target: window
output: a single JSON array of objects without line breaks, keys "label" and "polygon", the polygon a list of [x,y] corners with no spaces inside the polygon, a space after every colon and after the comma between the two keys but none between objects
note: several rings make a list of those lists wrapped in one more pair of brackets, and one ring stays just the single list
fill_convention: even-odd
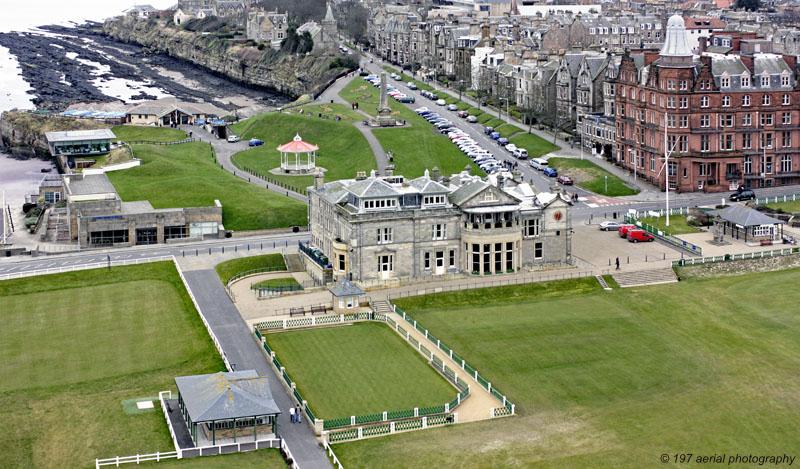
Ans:
[{"label": "window", "polygon": [[720,82],[720,84],[721,88],[730,88],[730,78],[728,77],[721,77]]},{"label": "window", "polygon": [[748,156],[745,156],[743,160],[743,170],[744,174],[750,174],[752,171],[752,158]]},{"label": "window", "polygon": [[745,149],[751,149],[752,147],[752,134],[748,132],[749,133],[743,133],[742,136],[742,148]]},{"label": "window", "polygon": [[790,105],[791,103],[790,95],[788,94],[783,94],[782,97],[782,105]]},{"label": "window", "polygon": [[772,156],[767,156],[765,159],[766,173],[768,174],[772,174],[773,170],[772,165]]},{"label": "window", "polygon": [[427,251],[423,253],[423,257],[424,269],[426,270],[430,270],[431,268],[431,252]]},{"label": "window", "polygon": [[769,75],[762,75],[761,78],[761,86],[764,87],[768,87],[770,84],[770,79]]},{"label": "window", "polygon": [[700,151],[703,152],[709,152],[710,150],[710,136],[708,135],[701,135],[700,144]]},{"label": "window", "polygon": [[377,244],[387,244],[393,242],[393,228],[379,228],[377,232]]},{"label": "window", "polygon": [[787,147],[791,147],[792,139],[792,137],[791,132],[785,131],[783,132],[782,133],[782,147],[786,148]]},{"label": "window", "polygon": [[643,90],[640,94],[641,99],[640,99],[643,104],[646,100],[646,94]]},{"label": "window", "polygon": [[340,271],[344,271],[346,270],[346,266],[345,255],[341,254],[337,254],[338,262],[338,270]]},{"label": "window", "polygon": [[675,80],[667,80],[667,89],[670,90],[675,90]]},{"label": "window", "polygon": [[761,147],[764,148],[772,148],[772,142],[773,136],[771,132],[766,132],[761,134]]},{"label": "window", "polygon": [[185,238],[189,237],[189,226],[185,225],[181,225],[177,226],[166,226],[164,229],[164,239],[176,239]]},{"label": "window", "polygon": [[702,96],[701,99],[701,107],[705,107],[703,108],[709,107],[709,97],[707,96]]},{"label": "window", "polygon": [[791,112],[783,112],[782,115],[782,124],[786,125],[790,125],[791,123]]},{"label": "window", "polygon": [[687,109],[688,108],[689,98],[687,97],[680,97],[680,108],[685,109]]},{"label": "window", "polygon": [[760,115],[760,125],[763,126],[769,126],[773,125],[773,119],[774,115],[771,113],[763,113],[761,114]]},{"label": "window", "polygon": [[743,95],[742,98],[742,106],[750,106],[751,104],[751,99],[750,95]]},{"label": "window", "polygon": [[668,164],[668,176],[673,177],[677,175],[677,166],[678,168],[677,162],[671,160]]},{"label": "window", "polygon": [[537,219],[528,219],[524,220],[524,229],[523,233],[525,237],[535,237],[540,236],[540,219],[536,218]]},{"label": "window", "polygon": [[709,176],[709,164],[707,163],[699,163],[699,176]]},{"label": "window", "polygon": [[722,106],[725,107],[729,107],[731,103],[731,97],[729,96],[723,96],[722,99]]},{"label": "window", "polygon": [[722,115],[721,118],[721,125],[724,127],[733,127],[734,125],[734,116],[730,114],[726,114],[728,115]]},{"label": "window", "polygon": [[543,243],[541,242],[536,242],[534,246],[534,258],[537,259],[542,259],[543,257]]},{"label": "window", "polygon": [[688,80],[681,80],[679,84],[679,89],[684,91],[687,90],[688,90]]},{"label": "window", "polygon": [[676,98],[674,97],[667,97],[667,108],[675,108],[676,106]]},{"label": "window", "polygon": [[710,127],[710,115],[706,114],[702,114],[700,120],[700,126],[706,128]]},{"label": "window", "polygon": [[424,196],[423,199],[423,205],[441,205],[445,203],[445,196],[443,195],[434,195],[430,196]]},{"label": "window", "polygon": [[678,146],[679,150],[677,150],[681,153],[685,153],[688,152],[688,136],[684,135],[682,135],[681,137],[680,135],[678,142],[679,142]]},{"label": "window", "polygon": [[655,93],[651,93],[651,104],[655,105],[656,101],[656,97]]},{"label": "window", "polygon": [[378,272],[393,272],[393,255],[389,254],[390,255],[378,255]]},{"label": "window", "polygon": [[632,100],[635,100],[636,98],[636,89],[632,87],[630,96]]},{"label": "window", "polygon": [[751,126],[752,124],[752,117],[750,113],[747,113],[742,115],[742,125],[745,126]]},{"label": "window", "polygon": [[622,97],[626,97],[626,87],[621,85],[620,94]]},{"label": "window", "polygon": [[790,78],[788,74],[783,74],[781,77],[781,85],[782,87],[786,87],[790,86]]},{"label": "window", "polygon": [[783,155],[781,158],[781,172],[790,172],[792,169],[792,157],[789,155]]},{"label": "window", "polygon": [[741,80],[741,86],[744,87],[750,87],[750,76],[748,75],[742,75]]},{"label": "window", "polygon": [[765,93],[762,97],[762,105],[766,106],[769,105],[770,105],[771,100],[770,95],[766,94]]},{"label": "window", "polygon": [[656,161],[655,155],[651,153],[650,156],[650,172],[655,171],[655,167]]},{"label": "window", "polygon": [[674,115],[669,115],[668,118],[668,127],[671,128],[675,128],[676,122],[676,116]]},{"label": "window", "polygon": [[432,224],[432,240],[442,240],[447,238],[447,233],[446,235],[447,228],[446,224]]},{"label": "window", "polygon": [[728,151],[730,151],[734,149],[734,136],[731,134],[726,134],[722,136],[722,149]]},{"label": "window", "polygon": [[374,209],[391,208],[396,206],[396,199],[379,199],[375,200],[363,200],[363,207],[366,209]]},{"label": "window", "polygon": [[449,267],[455,267],[455,258],[456,258],[455,254],[455,250],[450,250],[449,253]]}]

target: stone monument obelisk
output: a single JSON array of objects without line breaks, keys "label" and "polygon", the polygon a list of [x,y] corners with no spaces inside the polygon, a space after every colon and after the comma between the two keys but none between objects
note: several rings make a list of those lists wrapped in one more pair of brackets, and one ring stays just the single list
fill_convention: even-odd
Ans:
[{"label": "stone monument obelisk", "polygon": [[391,115],[392,111],[388,104],[387,95],[387,81],[386,72],[382,72],[381,75],[380,98],[379,106],[377,110],[377,124],[382,127],[385,126],[396,126],[396,120]]}]

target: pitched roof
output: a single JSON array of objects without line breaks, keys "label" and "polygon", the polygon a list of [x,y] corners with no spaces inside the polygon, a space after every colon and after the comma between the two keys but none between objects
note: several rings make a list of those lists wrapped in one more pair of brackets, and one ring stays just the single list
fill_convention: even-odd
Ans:
[{"label": "pitched roof", "polygon": [[400,194],[388,183],[384,179],[370,177],[364,180],[355,182],[347,187],[348,190],[359,197],[377,197],[396,196]]},{"label": "pitched roof", "polygon": [[267,378],[260,376],[253,370],[231,372],[222,372],[211,374],[180,377],[175,378],[176,385],[192,421],[199,422],[266,415],[279,414],[280,410],[272,397]]},{"label": "pitched roof", "polygon": [[460,205],[473,197],[490,185],[481,181],[474,181],[463,185],[454,192],[450,194],[449,200],[456,205]]},{"label": "pitched roof", "polygon": [[365,293],[363,290],[346,279],[342,278],[333,285],[329,290],[334,297],[357,296],[362,295]]},{"label": "pitched roof", "polygon": [[785,222],[775,218],[766,215],[758,211],[742,205],[733,205],[723,209],[711,211],[710,214],[719,215],[723,220],[746,227],[751,226],[778,224],[784,224]]},{"label": "pitched roof", "polygon": [[277,147],[277,150],[281,152],[300,153],[310,152],[318,150],[320,148],[318,146],[302,141],[301,137],[297,133],[292,141],[284,144]]}]

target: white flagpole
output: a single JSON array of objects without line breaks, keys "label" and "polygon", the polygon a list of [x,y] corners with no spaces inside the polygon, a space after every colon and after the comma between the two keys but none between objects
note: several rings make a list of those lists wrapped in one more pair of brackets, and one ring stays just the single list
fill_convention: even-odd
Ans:
[{"label": "white flagpole", "polygon": [[670,217],[669,208],[669,174],[668,157],[669,159],[667,131],[668,127],[668,115],[665,110],[665,118],[664,122],[665,130],[664,142],[665,164],[666,168],[665,175],[666,204],[666,226],[669,227],[669,215]]}]

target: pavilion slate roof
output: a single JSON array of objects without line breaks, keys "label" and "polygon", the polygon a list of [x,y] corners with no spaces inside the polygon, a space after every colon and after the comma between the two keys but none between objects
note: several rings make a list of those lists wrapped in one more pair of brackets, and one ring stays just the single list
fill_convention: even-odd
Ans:
[{"label": "pavilion slate roof", "polygon": [[758,211],[742,205],[733,205],[723,209],[711,211],[710,213],[714,215],[719,215],[723,220],[746,227],[751,226],[778,224],[784,224],[785,222],[762,213]]},{"label": "pavilion slate roof", "polygon": [[255,370],[245,370],[233,372],[221,372],[212,374],[176,377],[175,381],[185,406],[193,422],[201,422],[277,414],[281,413],[277,405],[273,399],[267,378],[257,374]]},{"label": "pavilion slate roof", "polygon": [[342,278],[334,284],[335,285],[328,290],[336,297],[359,296],[365,293],[363,290],[346,279]]}]

